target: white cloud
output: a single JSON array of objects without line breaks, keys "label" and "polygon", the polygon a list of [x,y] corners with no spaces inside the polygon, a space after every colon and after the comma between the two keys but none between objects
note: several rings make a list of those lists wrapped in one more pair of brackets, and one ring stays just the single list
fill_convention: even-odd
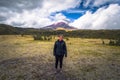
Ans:
[{"label": "white cloud", "polygon": [[51,23],[52,21],[48,18],[48,14],[44,15],[45,14],[41,14],[41,9],[39,12],[39,9],[35,9],[37,10],[26,11],[22,11],[24,12],[20,14],[16,13],[14,13],[14,16],[10,18],[5,22],[8,24],[13,24],[14,26],[14,22],[16,24],[21,24],[20,27],[42,27],[47,25]]},{"label": "white cloud", "polygon": [[120,4],[120,0],[81,0],[81,2],[82,2],[84,7],[89,7],[87,6],[92,7],[99,7],[106,4]]},{"label": "white cloud", "polygon": [[93,4],[94,6],[98,6],[103,5],[107,3],[117,3],[115,4],[120,3],[120,1],[118,0],[95,0]]},{"label": "white cloud", "polygon": [[79,5],[80,0],[53,0],[55,1],[51,0],[45,0],[43,4],[46,4],[42,6],[44,7],[41,7],[45,9],[49,12],[48,13],[59,11],[64,10],[71,8],[73,8],[78,5]]},{"label": "white cloud", "polygon": [[51,17],[55,20],[53,21],[59,22],[64,21],[62,22],[67,21],[71,21],[65,17],[67,16],[65,16],[61,13],[59,13],[54,16]]},{"label": "white cloud", "polygon": [[85,6],[83,7],[88,7],[93,0],[86,0],[83,5]]},{"label": "white cloud", "polygon": [[111,2],[113,0],[95,0],[93,4],[95,6],[99,6],[104,4],[108,2]]},{"label": "white cloud", "polygon": [[[64,16],[64,15],[60,13],[56,13],[56,15],[55,16],[51,16],[51,14],[55,12],[64,10],[75,7],[77,4],[78,6],[78,4],[80,0],[53,0],[55,1],[51,0],[43,0],[45,1],[41,1],[43,2],[39,4],[42,5],[37,7],[37,8],[29,10],[23,9],[21,13],[17,12],[12,12],[12,14],[7,13],[6,15],[5,13],[5,16],[12,15],[11,17],[7,17],[9,18],[5,21],[4,22],[8,24],[17,26],[18,24],[21,27],[43,27],[48,25],[54,22],[62,20],[70,20],[68,19]],[[23,5],[18,5],[21,6]]]},{"label": "white cloud", "polygon": [[105,7],[100,8],[94,13],[93,13],[89,11],[86,12],[86,14],[76,20],[72,23],[70,25],[74,26],[80,29],[120,29],[120,25],[119,27],[120,23],[120,19],[119,21],[120,17],[120,6],[117,4],[113,4],[109,5],[106,9]]}]

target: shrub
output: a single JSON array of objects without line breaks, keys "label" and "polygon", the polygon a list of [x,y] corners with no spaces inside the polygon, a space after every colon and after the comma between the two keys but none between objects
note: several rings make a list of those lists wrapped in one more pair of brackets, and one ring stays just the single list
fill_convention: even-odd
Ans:
[{"label": "shrub", "polygon": [[68,37],[64,39],[66,39],[67,42],[69,39]]},{"label": "shrub", "polygon": [[109,45],[115,45],[115,41],[114,40],[110,40],[109,43]]},{"label": "shrub", "polygon": [[119,46],[120,46],[120,39],[116,40],[116,45]]},{"label": "shrub", "polygon": [[34,40],[41,40],[48,41],[52,40],[52,36],[44,36],[46,35],[43,36],[38,34],[33,36]]},{"label": "shrub", "polygon": [[49,36],[48,39],[48,41],[52,40],[52,36]]},{"label": "shrub", "polygon": [[23,35],[25,34],[21,34],[21,37],[25,36]]},{"label": "shrub", "polygon": [[109,45],[120,46],[120,39],[115,39],[117,40],[110,40]]},{"label": "shrub", "polygon": [[105,43],[103,39],[102,42],[103,46]]},{"label": "shrub", "polygon": [[43,40],[43,39],[41,35],[35,35],[33,36],[34,40]]},{"label": "shrub", "polygon": [[45,41],[46,39],[47,41],[47,36],[43,36]]}]

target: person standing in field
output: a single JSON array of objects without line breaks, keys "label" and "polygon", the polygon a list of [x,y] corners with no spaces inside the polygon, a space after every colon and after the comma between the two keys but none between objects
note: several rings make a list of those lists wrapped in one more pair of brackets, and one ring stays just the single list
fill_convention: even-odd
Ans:
[{"label": "person standing in field", "polygon": [[[64,56],[67,57],[67,50],[65,41],[63,39],[63,35],[58,35],[58,39],[55,43],[54,45],[53,54],[55,57],[55,67],[56,71],[59,71],[61,72],[63,63],[63,60]],[[58,70],[57,70],[58,68],[58,63],[60,63],[59,67],[61,68]]]}]

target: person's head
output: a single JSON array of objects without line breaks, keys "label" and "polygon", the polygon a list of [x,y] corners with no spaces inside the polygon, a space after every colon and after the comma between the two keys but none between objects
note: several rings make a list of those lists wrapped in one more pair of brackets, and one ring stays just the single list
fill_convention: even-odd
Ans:
[{"label": "person's head", "polygon": [[58,35],[58,40],[61,40],[59,41],[63,40],[63,35],[61,34]]}]

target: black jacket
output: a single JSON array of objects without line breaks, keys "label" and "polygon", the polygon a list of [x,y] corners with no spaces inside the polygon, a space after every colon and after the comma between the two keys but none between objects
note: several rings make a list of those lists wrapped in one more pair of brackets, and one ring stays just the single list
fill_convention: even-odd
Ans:
[{"label": "black jacket", "polygon": [[64,57],[64,54],[67,58],[67,50],[65,41],[62,40],[62,41],[57,40],[54,45],[54,51],[53,52],[54,56],[59,55],[63,55]]}]

